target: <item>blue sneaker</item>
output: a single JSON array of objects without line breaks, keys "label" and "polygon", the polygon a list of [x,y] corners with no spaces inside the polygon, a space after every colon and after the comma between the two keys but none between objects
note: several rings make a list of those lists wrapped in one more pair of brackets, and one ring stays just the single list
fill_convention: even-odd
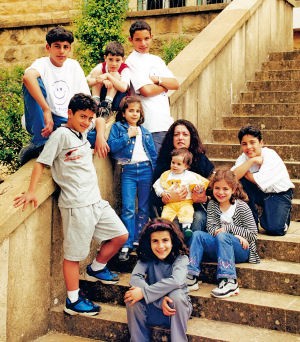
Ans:
[{"label": "blue sneaker", "polygon": [[91,265],[88,265],[86,270],[86,274],[85,276],[86,280],[93,282],[100,281],[104,284],[115,284],[119,281],[119,277],[116,273],[112,272],[105,266],[105,268],[99,271],[93,271],[91,267]]},{"label": "blue sneaker", "polygon": [[68,297],[67,299],[66,297],[66,303],[64,308],[64,312],[70,315],[76,315],[91,316],[98,315],[100,311],[100,306],[91,302],[91,301],[85,298],[79,296],[79,298],[76,302],[72,303],[71,302]]}]

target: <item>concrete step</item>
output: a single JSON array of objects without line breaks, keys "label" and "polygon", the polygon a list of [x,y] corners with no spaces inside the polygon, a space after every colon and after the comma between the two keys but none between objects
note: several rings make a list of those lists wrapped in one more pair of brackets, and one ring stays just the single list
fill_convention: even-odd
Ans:
[{"label": "concrete step", "polygon": [[[298,145],[300,141],[300,130],[290,130],[286,129],[282,130],[269,130],[271,129],[262,131],[265,144],[278,144],[279,141],[283,145]],[[222,143],[229,144],[237,140],[238,129],[226,129],[222,128],[220,129],[213,129],[212,133],[214,142],[224,144]]]},{"label": "concrete step", "polygon": [[300,130],[300,123],[299,116],[270,116],[252,115],[249,117],[234,115],[231,116],[227,116],[223,117],[223,126],[230,129],[235,129],[238,131],[242,126],[251,125],[258,127],[261,129],[268,130],[268,129],[275,130],[281,129]]},{"label": "concrete step", "polygon": [[52,331],[45,335],[40,337],[33,341],[34,342],[89,342],[93,341],[104,342],[103,340],[86,338],[84,337],[75,336],[73,335],[71,336],[67,334],[59,333]]},{"label": "concrete step", "polygon": [[[268,144],[264,145],[275,150],[284,160],[292,178],[300,178],[300,152],[299,145],[288,145]],[[224,160],[224,162],[234,164],[235,161],[241,153],[241,149],[240,144],[224,143],[220,144],[214,143],[205,143],[208,158],[216,160]],[[239,133],[237,128],[235,139],[234,141],[238,142],[237,134]],[[295,172],[291,174],[291,170],[294,168]]]},{"label": "concrete step", "polygon": [[[127,325],[126,311],[125,307],[118,306],[100,303],[102,308],[101,313],[97,316],[90,317],[76,316],[71,317],[66,315],[62,312],[63,306],[53,308],[51,312],[51,323],[52,329],[63,332],[67,332],[71,331],[77,335],[88,336],[97,339],[101,338],[103,341],[116,342],[129,341],[129,337]],[[207,318],[194,317],[189,320],[187,333],[189,341],[198,342],[218,341],[245,342],[263,342],[268,341],[277,342],[288,341],[290,342],[299,341],[299,336],[288,332],[282,332],[261,328],[207,319]],[[169,330],[156,327],[152,331],[152,341],[169,341]],[[74,342],[85,342],[86,339],[80,340],[74,339]],[[46,340],[40,342],[49,342]]]},{"label": "concrete step", "polygon": [[255,81],[269,81],[274,80],[281,81],[285,80],[294,81],[299,81],[300,79],[300,61],[298,61],[299,63],[299,67],[298,69],[294,69],[274,70],[266,70],[260,71],[255,73]]},{"label": "concrete step", "polygon": [[286,91],[287,92],[295,92],[299,90],[300,85],[300,81],[292,80],[265,80],[261,81],[250,81],[246,82],[246,86],[248,91],[264,91],[273,92],[277,91],[282,92]]},{"label": "concrete step", "polygon": [[[217,285],[205,283],[202,283],[199,290],[190,293],[193,306],[193,316],[205,318],[218,321],[224,321],[237,324],[243,324],[259,328],[263,328],[285,332],[300,333],[300,297],[293,295],[242,288],[239,295],[222,300],[211,297],[210,292]],[[119,284],[113,285],[104,285],[99,282],[93,283],[81,280],[80,287],[91,300],[118,305],[124,305],[124,294],[129,287],[130,273],[121,273]],[[266,282],[265,286],[269,285],[271,291],[273,291],[273,283],[275,283],[272,278],[263,277],[261,282]]]},{"label": "concrete step", "polygon": [[300,69],[300,60],[281,60],[277,61],[267,61],[262,63],[262,71],[274,71],[293,70]]},{"label": "concrete step", "polygon": [[291,60],[300,60],[300,50],[291,50],[293,51],[283,52],[273,52],[269,54],[269,56],[268,60],[270,61],[274,61]]},{"label": "concrete step", "polygon": [[240,103],[299,103],[300,101],[300,92],[298,91],[245,91],[240,93]]},{"label": "concrete step", "polygon": [[232,104],[231,108],[234,115],[240,115],[249,116],[253,115],[266,116],[300,116],[300,105],[297,103],[248,103],[244,103]]}]

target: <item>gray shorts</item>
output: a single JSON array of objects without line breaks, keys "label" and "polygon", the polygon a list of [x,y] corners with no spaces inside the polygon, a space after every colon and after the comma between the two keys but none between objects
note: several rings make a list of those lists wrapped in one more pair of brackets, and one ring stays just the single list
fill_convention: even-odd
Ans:
[{"label": "gray shorts", "polygon": [[89,206],[77,208],[60,208],[62,220],[64,236],[64,241],[63,245],[64,251],[64,259],[72,261],[80,261],[85,259],[89,254],[92,238],[95,238],[100,244],[105,241],[129,233],[120,219],[107,201],[101,200],[98,202]]}]

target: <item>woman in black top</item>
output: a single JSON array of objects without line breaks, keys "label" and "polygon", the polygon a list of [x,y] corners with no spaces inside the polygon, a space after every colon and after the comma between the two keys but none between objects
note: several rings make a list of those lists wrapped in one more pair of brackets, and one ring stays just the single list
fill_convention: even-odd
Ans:
[{"label": "woman in black top", "polygon": [[[180,118],[171,125],[166,135],[158,156],[156,169],[154,170],[153,183],[157,180],[164,171],[170,169],[171,159],[171,151],[175,148],[187,147],[193,155],[193,161],[190,167],[190,171],[197,173],[206,178],[210,176],[214,169],[214,165],[210,161],[205,154],[205,149],[201,141],[197,130],[191,122]],[[194,210],[195,210],[193,223],[191,228],[193,231],[198,230],[206,230],[206,203],[208,199],[205,191],[201,193],[192,192],[192,197],[194,204]],[[160,216],[163,203],[167,203],[168,201],[164,196],[161,198],[156,196],[155,192],[152,190],[151,197],[151,201],[153,209],[153,216]],[[173,202],[183,200],[186,196],[187,192],[185,189],[177,193],[172,193],[169,202]]]}]

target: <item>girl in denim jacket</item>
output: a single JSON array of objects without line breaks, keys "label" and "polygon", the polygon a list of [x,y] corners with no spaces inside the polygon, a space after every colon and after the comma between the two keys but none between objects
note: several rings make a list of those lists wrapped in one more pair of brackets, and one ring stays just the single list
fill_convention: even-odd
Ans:
[{"label": "girl in denim jacket", "polygon": [[[129,258],[129,254],[138,240],[140,231],[149,218],[149,196],[152,183],[153,171],[156,165],[156,161],[157,155],[151,133],[148,130],[141,126],[144,121],[144,116],[141,102],[138,96],[128,96],[123,99],[119,108],[121,108],[116,117],[116,121],[112,126],[108,139],[108,143],[112,157],[122,166],[121,179],[122,207],[121,218],[127,229],[129,234],[129,238],[119,253],[119,261],[127,261]],[[136,212],[136,196],[137,198],[137,210]]]}]

